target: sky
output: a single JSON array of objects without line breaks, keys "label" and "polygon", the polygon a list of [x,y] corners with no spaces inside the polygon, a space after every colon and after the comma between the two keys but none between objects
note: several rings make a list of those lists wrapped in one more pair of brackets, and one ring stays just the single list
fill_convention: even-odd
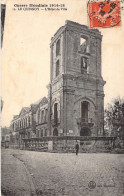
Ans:
[{"label": "sky", "polygon": [[[1,55],[2,53],[2,67],[1,65],[2,73],[1,87],[2,91],[2,98],[4,102],[2,113],[2,126],[9,126],[14,114],[15,115],[18,115],[22,107],[26,107],[40,99],[42,97],[47,95],[48,91],[46,87],[48,85],[50,78],[50,42],[51,38],[60,27],[65,24],[65,20],[71,20],[85,25],[89,25],[89,20],[87,10],[87,0],[57,0],[53,0],[52,3],[64,4],[68,11],[46,11],[42,10],[38,11],[29,11],[19,10],[13,5],[38,4],[51,4],[51,0],[2,0],[5,1],[7,7],[6,12],[5,26],[4,33],[3,45]],[[103,36],[102,43],[102,74],[103,78],[106,82],[104,89],[105,97],[105,104],[110,103],[112,99],[118,96],[124,97],[124,63],[123,59],[124,53],[124,10],[122,10],[121,15],[121,27],[103,28],[99,28]],[[13,10],[14,7],[17,10]]]}]

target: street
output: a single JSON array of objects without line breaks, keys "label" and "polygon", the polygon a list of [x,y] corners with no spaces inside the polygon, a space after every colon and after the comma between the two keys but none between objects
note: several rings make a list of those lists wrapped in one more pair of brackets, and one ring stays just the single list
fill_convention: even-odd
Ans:
[{"label": "street", "polygon": [[79,153],[77,157],[74,153],[55,153],[43,152],[27,151],[11,149],[2,149],[1,166],[2,169],[1,174],[2,181],[1,182],[2,196],[33,196],[37,195],[46,196],[122,196],[124,193],[124,155],[120,154],[115,154],[99,153],[97,154],[93,153],[91,154]]}]

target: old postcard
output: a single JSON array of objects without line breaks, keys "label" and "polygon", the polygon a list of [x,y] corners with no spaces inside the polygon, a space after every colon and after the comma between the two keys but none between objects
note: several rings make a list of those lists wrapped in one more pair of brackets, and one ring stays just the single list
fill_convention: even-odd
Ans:
[{"label": "old postcard", "polygon": [[16,0],[2,0],[1,5],[1,48],[2,62],[1,71],[2,75],[1,84],[1,112],[2,116],[1,135],[1,195],[6,196],[31,196],[35,195],[50,196],[124,196],[124,89],[124,0]]}]

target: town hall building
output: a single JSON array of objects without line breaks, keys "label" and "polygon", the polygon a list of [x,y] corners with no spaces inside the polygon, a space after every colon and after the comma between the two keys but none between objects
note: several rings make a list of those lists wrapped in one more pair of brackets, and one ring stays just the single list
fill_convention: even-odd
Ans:
[{"label": "town hall building", "polygon": [[[103,136],[104,124],[104,91],[103,89],[105,82],[102,77],[101,68],[101,50],[102,36],[99,30],[95,29],[91,29],[86,26],[67,20],[64,26],[60,27],[54,35],[51,40],[50,46],[51,50],[50,69],[50,82],[48,86],[48,96],[33,104],[22,113],[20,115],[16,115],[16,121],[13,119],[11,123],[11,130],[19,133],[19,138],[21,138],[23,132],[23,138],[34,138],[56,136]],[[26,135],[26,124],[28,125],[29,123],[24,124],[25,132],[21,122],[21,118],[25,119],[25,114],[27,117],[30,112],[30,120],[33,119],[33,125],[32,133]],[[16,123],[16,126],[13,125]],[[14,129],[17,127],[17,130]],[[32,122],[30,122],[31,126]]]},{"label": "town hall building", "polygon": [[104,117],[104,96],[103,87],[105,83],[102,77],[101,72],[101,48],[102,36],[100,32],[96,29],[90,29],[86,26],[70,21],[66,21],[66,24],[59,29],[55,34],[51,41],[51,50],[50,79],[48,99],[49,105],[49,110],[50,116],[49,125],[50,135],[61,135],[62,132],[64,136],[65,135],[90,136],[96,136],[103,133]]}]

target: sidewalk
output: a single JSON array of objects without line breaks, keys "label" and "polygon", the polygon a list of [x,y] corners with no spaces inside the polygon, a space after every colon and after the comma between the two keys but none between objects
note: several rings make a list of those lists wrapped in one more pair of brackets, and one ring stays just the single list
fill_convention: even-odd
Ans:
[{"label": "sidewalk", "polygon": [[32,191],[29,177],[28,172],[27,172],[25,167],[23,163],[24,162],[19,161],[17,158],[12,155],[12,151],[14,153],[12,149],[8,150],[4,149],[2,149],[1,164],[1,187],[2,195],[5,196],[28,196],[32,195],[31,192]]}]

